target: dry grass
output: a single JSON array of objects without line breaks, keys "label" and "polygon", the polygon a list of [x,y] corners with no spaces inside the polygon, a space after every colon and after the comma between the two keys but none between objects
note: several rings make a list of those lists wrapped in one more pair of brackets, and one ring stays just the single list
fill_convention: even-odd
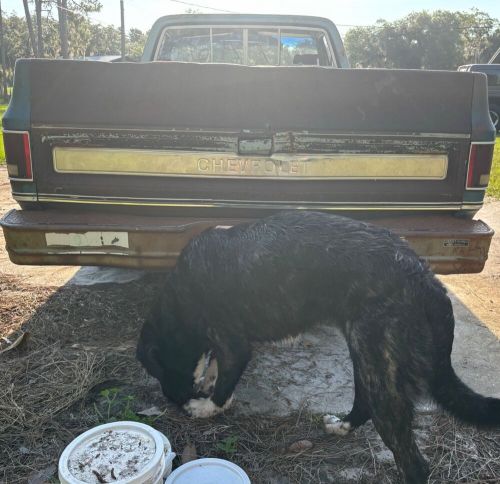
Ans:
[{"label": "dry grass", "polygon": [[[195,444],[198,455],[227,458],[241,465],[249,474],[253,483],[317,483],[324,482],[397,483],[397,475],[392,457],[386,450],[371,423],[345,438],[327,436],[322,432],[320,416],[309,413],[307,409],[286,418],[258,417],[236,417],[231,412],[210,420],[192,420],[166,404],[156,383],[146,377],[134,358],[135,338],[160,278],[152,276],[147,280],[120,286],[50,288],[36,291],[13,280],[0,280],[0,336],[23,328],[31,335],[24,345],[0,356],[0,481],[8,483],[26,482],[39,471],[49,468],[52,475],[60,452],[73,437],[102,421],[103,402],[99,392],[102,388],[119,387],[124,395],[134,395],[133,408],[137,410],[156,405],[166,410],[153,424],[169,437],[178,454],[189,441]],[[453,482],[500,482],[500,431],[476,431],[442,415],[418,415],[415,425],[420,447],[432,463],[432,483]],[[287,451],[290,444],[304,438],[314,443],[312,449],[298,454]],[[113,408],[114,417],[119,417],[120,407]],[[229,440],[233,445],[220,445]]]},{"label": "dry grass", "polygon": [[[84,418],[86,402],[92,395],[98,385],[110,381],[138,381],[141,370],[135,362],[133,345],[150,297],[142,284],[130,284],[125,287],[80,288],[76,287],[49,288],[33,291],[32,286],[24,286],[16,280],[3,278],[0,284],[0,337],[26,331],[28,338],[19,347],[0,356],[0,474],[0,482],[26,482],[27,476],[57,461],[57,456],[68,441],[86,428],[97,423],[95,413],[93,419]],[[146,286],[150,291],[154,286],[154,282]]]}]

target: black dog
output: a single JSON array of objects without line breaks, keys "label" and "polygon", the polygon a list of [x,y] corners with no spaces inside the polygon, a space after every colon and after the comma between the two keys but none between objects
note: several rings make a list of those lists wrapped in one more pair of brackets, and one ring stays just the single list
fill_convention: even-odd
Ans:
[{"label": "black dog", "polygon": [[485,426],[500,426],[500,400],[479,396],[461,382],[452,368],[450,357],[454,334],[454,319],[451,303],[444,288],[427,266],[401,239],[384,228],[338,216],[311,212],[288,212],[275,215],[254,223],[239,225],[229,229],[210,229],[192,240],[182,253],[151,316],[142,329],[137,354],[149,373],[160,381],[164,394],[194,416],[207,417],[224,409],[230,402],[233,391],[251,356],[251,341],[277,340],[300,333],[320,322],[338,326],[345,336],[353,363],[355,396],[352,412],[341,421],[329,416],[324,417],[327,431],[343,435],[371,419],[384,442],[392,451],[405,483],[419,484],[427,482],[428,466],[416,445],[412,429],[413,399],[424,392],[429,394],[449,412],[465,421]]}]

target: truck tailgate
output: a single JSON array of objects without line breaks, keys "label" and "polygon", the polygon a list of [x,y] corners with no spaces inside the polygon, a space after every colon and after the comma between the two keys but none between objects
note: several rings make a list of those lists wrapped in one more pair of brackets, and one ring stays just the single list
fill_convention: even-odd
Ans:
[{"label": "truck tailgate", "polygon": [[[52,203],[162,207],[164,216],[174,209],[206,208],[205,216],[248,216],[248,208],[300,208],[343,210],[462,210],[466,165],[470,147],[476,74],[432,71],[330,69],[314,67],[256,67],[171,63],[119,64],[43,60],[18,63],[15,71],[30,80],[13,95],[29,99],[29,105],[14,104],[8,118],[14,127],[17,112],[30,110],[30,137],[37,202]],[[481,201],[471,193],[471,204]]]}]

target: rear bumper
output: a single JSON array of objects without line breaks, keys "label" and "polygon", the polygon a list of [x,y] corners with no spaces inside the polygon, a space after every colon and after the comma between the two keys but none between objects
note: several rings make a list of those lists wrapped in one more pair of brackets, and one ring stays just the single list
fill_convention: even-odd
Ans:
[{"label": "rear bumper", "polygon": [[[173,266],[180,252],[192,237],[212,226],[228,226],[248,220],[236,219],[159,217],[77,212],[12,210],[0,220],[5,235],[7,251],[12,262],[25,265],[98,265],[155,269],[165,269]],[[487,259],[490,244],[494,231],[481,220],[461,219],[445,215],[427,215],[423,216],[406,216],[376,219],[370,222],[387,227],[405,239],[419,255],[427,260],[435,272],[440,274],[461,273],[476,273],[482,270]]]}]

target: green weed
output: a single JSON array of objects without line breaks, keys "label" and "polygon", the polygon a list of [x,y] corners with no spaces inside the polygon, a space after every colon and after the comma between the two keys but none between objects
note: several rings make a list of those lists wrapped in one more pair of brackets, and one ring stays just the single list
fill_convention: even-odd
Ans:
[{"label": "green weed", "polygon": [[123,394],[121,389],[115,387],[104,389],[99,392],[100,397],[102,398],[101,408],[94,402],[94,408],[99,421],[99,422],[106,423],[125,420],[138,422],[150,425],[155,421],[155,417],[143,416],[137,415],[132,408],[135,397],[131,395]]},{"label": "green weed", "polygon": [[237,447],[238,437],[234,435],[225,438],[218,442],[216,446],[217,449],[223,452],[227,455],[231,455],[237,452]]}]

